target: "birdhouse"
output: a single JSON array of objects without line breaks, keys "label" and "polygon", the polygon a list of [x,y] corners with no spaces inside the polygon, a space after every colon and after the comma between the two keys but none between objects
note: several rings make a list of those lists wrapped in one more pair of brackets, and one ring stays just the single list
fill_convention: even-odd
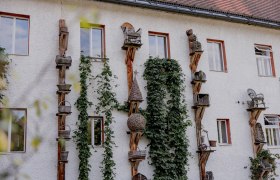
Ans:
[{"label": "birdhouse", "polygon": [[142,31],[140,27],[136,32],[133,26],[129,23],[125,23],[122,25],[122,29],[124,34],[124,43],[122,48],[125,49],[127,49],[129,47],[133,47],[138,48],[142,46],[141,39],[141,31]]},{"label": "birdhouse", "polygon": [[129,108],[129,117],[132,113],[136,113],[139,112],[139,106],[141,101],[142,103],[143,99],[142,94],[141,92],[136,78],[135,77],[131,88],[130,94],[128,98],[128,102],[130,107]]}]

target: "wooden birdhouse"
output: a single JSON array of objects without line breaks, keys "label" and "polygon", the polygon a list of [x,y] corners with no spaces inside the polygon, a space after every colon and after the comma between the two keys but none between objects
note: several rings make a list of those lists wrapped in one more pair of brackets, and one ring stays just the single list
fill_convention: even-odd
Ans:
[{"label": "wooden birdhouse", "polygon": [[142,31],[140,27],[136,32],[133,26],[129,23],[124,23],[121,27],[123,31],[124,35],[124,43],[122,49],[127,49],[129,47],[133,47],[138,48],[142,46],[141,39],[141,31]]},{"label": "wooden birdhouse", "polygon": [[135,77],[131,88],[130,94],[128,98],[129,108],[129,117],[132,113],[136,113],[139,112],[139,106],[141,101],[142,103],[143,99],[142,94],[141,92],[136,78]]}]

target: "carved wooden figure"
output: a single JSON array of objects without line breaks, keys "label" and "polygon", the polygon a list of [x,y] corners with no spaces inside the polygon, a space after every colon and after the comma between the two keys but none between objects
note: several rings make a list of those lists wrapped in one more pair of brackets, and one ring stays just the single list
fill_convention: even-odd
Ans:
[{"label": "carved wooden figure", "polygon": [[141,42],[141,29],[139,29],[136,33],[134,29],[134,28],[131,24],[126,22],[121,27],[123,31],[124,35],[124,43],[122,47],[123,50],[126,50],[126,56],[125,61],[127,65],[127,75],[128,87],[129,93],[131,88],[133,79],[133,63],[135,55],[136,50],[141,47],[142,43]]},{"label": "carved wooden figure", "polygon": [[194,73],[196,71],[198,64],[198,63],[203,52],[202,49],[201,43],[198,40],[197,42],[197,38],[195,34],[193,34],[193,30],[191,29],[186,32],[186,33],[188,37],[189,41],[189,46],[190,64],[189,66],[192,72]]},{"label": "carved wooden figure", "polygon": [[59,22],[59,55],[61,56],[65,56],[65,53],[67,49],[68,45],[68,38],[69,34],[68,29],[67,27],[64,19],[60,19]]}]

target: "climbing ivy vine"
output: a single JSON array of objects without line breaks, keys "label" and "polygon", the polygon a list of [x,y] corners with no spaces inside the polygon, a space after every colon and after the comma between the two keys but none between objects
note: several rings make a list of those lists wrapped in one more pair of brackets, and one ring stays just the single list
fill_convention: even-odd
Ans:
[{"label": "climbing ivy vine", "polygon": [[90,76],[91,71],[90,66],[91,68],[91,62],[89,57],[81,56],[80,61],[79,69],[80,73],[80,95],[75,104],[79,112],[78,119],[78,120],[76,124],[78,128],[74,131],[74,138],[77,145],[77,148],[79,152],[78,156],[80,160],[79,165],[79,175],[78,179],[81,180],[88,180],[89,178],[89,173],[91,169],[91,167],[89,163],[89,159],[91,155],[89,143],[88,138],[89,138],[88,125],[88,115],[87,111],[88,107],[92,104],[88,101],[87,92],[88,86],[87,82]]},{"label": "climbing ivy vine", "polygon": [[190,121],[186,120],[188,117],[184,97],[182,93],[184,90],[184,80],[181,68],[177,61],[172,59],[160,59],[156,58],[152,59],[148,59],[145,65],[144,77],[147,82],[147,108],[145,114],[147,122],[145,135],[150,139],[150,150],[149,152],[151,160],[151,164],[155,167],[154,174],[154,180],[172,180],[176,179],[185,180],[187,179],[187,173],[188,159],[190,155],[188,149],[189,145],[186,133],[186,128],[191,125]]},{"label": "climbing ivy vine", "polygon": [[111,125],[113,121],[112,111],[118,106],[118,103],[116,99],[116,95],[112,90],[111,81],[113,77],[112,72],[108,63],[108,60],[105,60],[103,66],[101,74],[97,75],[98,83],[97,93],[98,95],[98,101],[99,101],[96,107],[97,114],[98,113],[105,114],[104,131],[105,137],[103,158],[101,170],[103,174],[103,179],[106,180],[113,180],[115,176],[115,165],[116,165],[113,159],[113,147],[115,144],[113,140],[114,135],[114,131],[112,130]]},{"label": "climbing ivy vine", "polygon": [[[268,178],[272,179],[274,178],[276,174],[275,171],[277,167],[276,164],[276,159],[279,159],[279,155],[270,153],[268,150],[263,150],[256,155],[258,156],[254,158],[250,157],[251,167],[250,166],[251,175],[252,176],[250,176],[252,180],[259,180],[264,167],[263,166],[264,164],[271,166],[271,173],[265,173],[262,179],[268,179]],[[264,163],[262,162],[265,162],[265,164]]]},{"label": "climbing ivy vine", "polygon": [[9,62],[8,59],[8,55],[5,51],[5,49],[0,47],[0,102],[1,104],[4,97],[4,93],[3,95],[2,90],[5,90],[6,89],[7,79],[7,74]]}]

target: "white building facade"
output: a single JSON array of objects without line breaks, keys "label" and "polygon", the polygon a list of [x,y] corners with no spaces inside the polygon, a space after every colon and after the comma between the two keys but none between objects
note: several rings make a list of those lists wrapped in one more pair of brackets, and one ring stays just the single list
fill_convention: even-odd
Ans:
[{"label": "white building facade", "polygon": [[[125,51],[121,48],[124,40],[121,25],[126,22],[130,23],[137,29],[142,28],[142,47],[137,50],[132,67],[139,72],[137,78],[144,100],[140,107],[146,109],[146,82],[142,76],[144,71],[144,64],[150,55],[165,57],[169,57],[178,61],[185,75],[185,82],[186,88],[184,93],[188,107],[189,119],[193,122],[193,126],[188,128],[187,132],[192,156],[189,160],[188,179],[193,180],[199,180],[199,174],[196,135],[193,106],[192,80],[190,67],[189,42],[185,31],[192,29],[202,46],[203,53],[198,64],[197,70],[201,70],[207,75],[207,82],[202,85],[200,92],[210,94],[210,106],[206,108],[203,118],[203,126],[208,132],[209,138],[217,141],[216,151],[210,154],[206,169],[213,172],[215,179],[220,180],[250,180],[250,162],[249,158],[254,156],[249,122],[250,118],[247,102],[250,98],[247,93],[248,88],[254,89],[258,93],[263,93],[267,109],[260,114],[258,121],[262,126],[266,140],[265,149],[269,149],[271,153],[280,153],[279,123],[265,123],[265,118],[269,119],[272,115],[278,122],[280,93],[279,75],[280,69],[280,33],[279,29],[265,27],[225,21],[211,18],[197,17],[180,13],[176,13],[96,1],[56,0],[0,0],[0,46],[5,46],[11,60],[8,78],[9,82],[7,90],[3,92],[8,99],[7,108],[21,108],[27,111],[27,117],[23,152],[14,152],[10,149],[0,155],[0,166],[2,170],[11,163],[11,159],[15,159],[33,152],[32,142],[37,134],[42,138],[42,143],[36,153],[20,166],[20,174],[28,174],[32,180],[52,180],[57,178],[57,93],[58,72],[56,68],[55,60],[58,50],[59,19],[65,19],[69,33],[68,48],[66,55],[72,57],[72,65],[67,72],[66,81],[72,84],[72,90],[66,98],[72,106],[72,113],[67,119],[66,123],[73,131],[76,127],[76,122],[78,118],[78,112],[74,105],[79,95],[79,90],[76,86],[79,80],[79,63],[81,48],[81,38],[88,39],[81,30],[81,22],[86,22],[97,25],[92,29],[102,29],[91,32],[89,36],[96,36],[85,48],[90,47],[94,49],[96,41],[101,45],[102,50],[97,49],[86,52],[90,55],[106,55],[113,73],[118,77],[115,81],[116,86],[114,90],[119,102],[127,101],[128,94],[125,58]],[[131,178],[130,164],[127,155],[129,148],[129,139],[127,123],[127,113],[113,111],[114,122],[112,127],[115,133],[114,159],[116,164],[116,180],[126,180]],[[71,140],[65,144],[69,154],[66,166],[66,180],[78,180],[78,170],[79,162],[75,142]],[[90,179],[102,180],[102,174],[99,167],[102,160],[103,147],[93,145],[90,161],[91,166]],[[140,163],[138,170],[149,179],[153,179],[153,167],[149,165],[150,158]],[[148,150],[149,140],[143,137],[139,144],[139,148]],[[100,72],[101,62],[92,62],[92,68],[93,74]],[[88,95],[94,104],[96,99],[92,90]],[[41,105],[41,114],[36,113],[38,101]],[[93,108],[88,110],[89,116],[96,116]],[[12,43],[8,43],[10,31]],[[280,174],[279,166],[275,173]],[[10,26],[11,30],[3,29]],[[21,175],[19,179],[24,179]]]}]

